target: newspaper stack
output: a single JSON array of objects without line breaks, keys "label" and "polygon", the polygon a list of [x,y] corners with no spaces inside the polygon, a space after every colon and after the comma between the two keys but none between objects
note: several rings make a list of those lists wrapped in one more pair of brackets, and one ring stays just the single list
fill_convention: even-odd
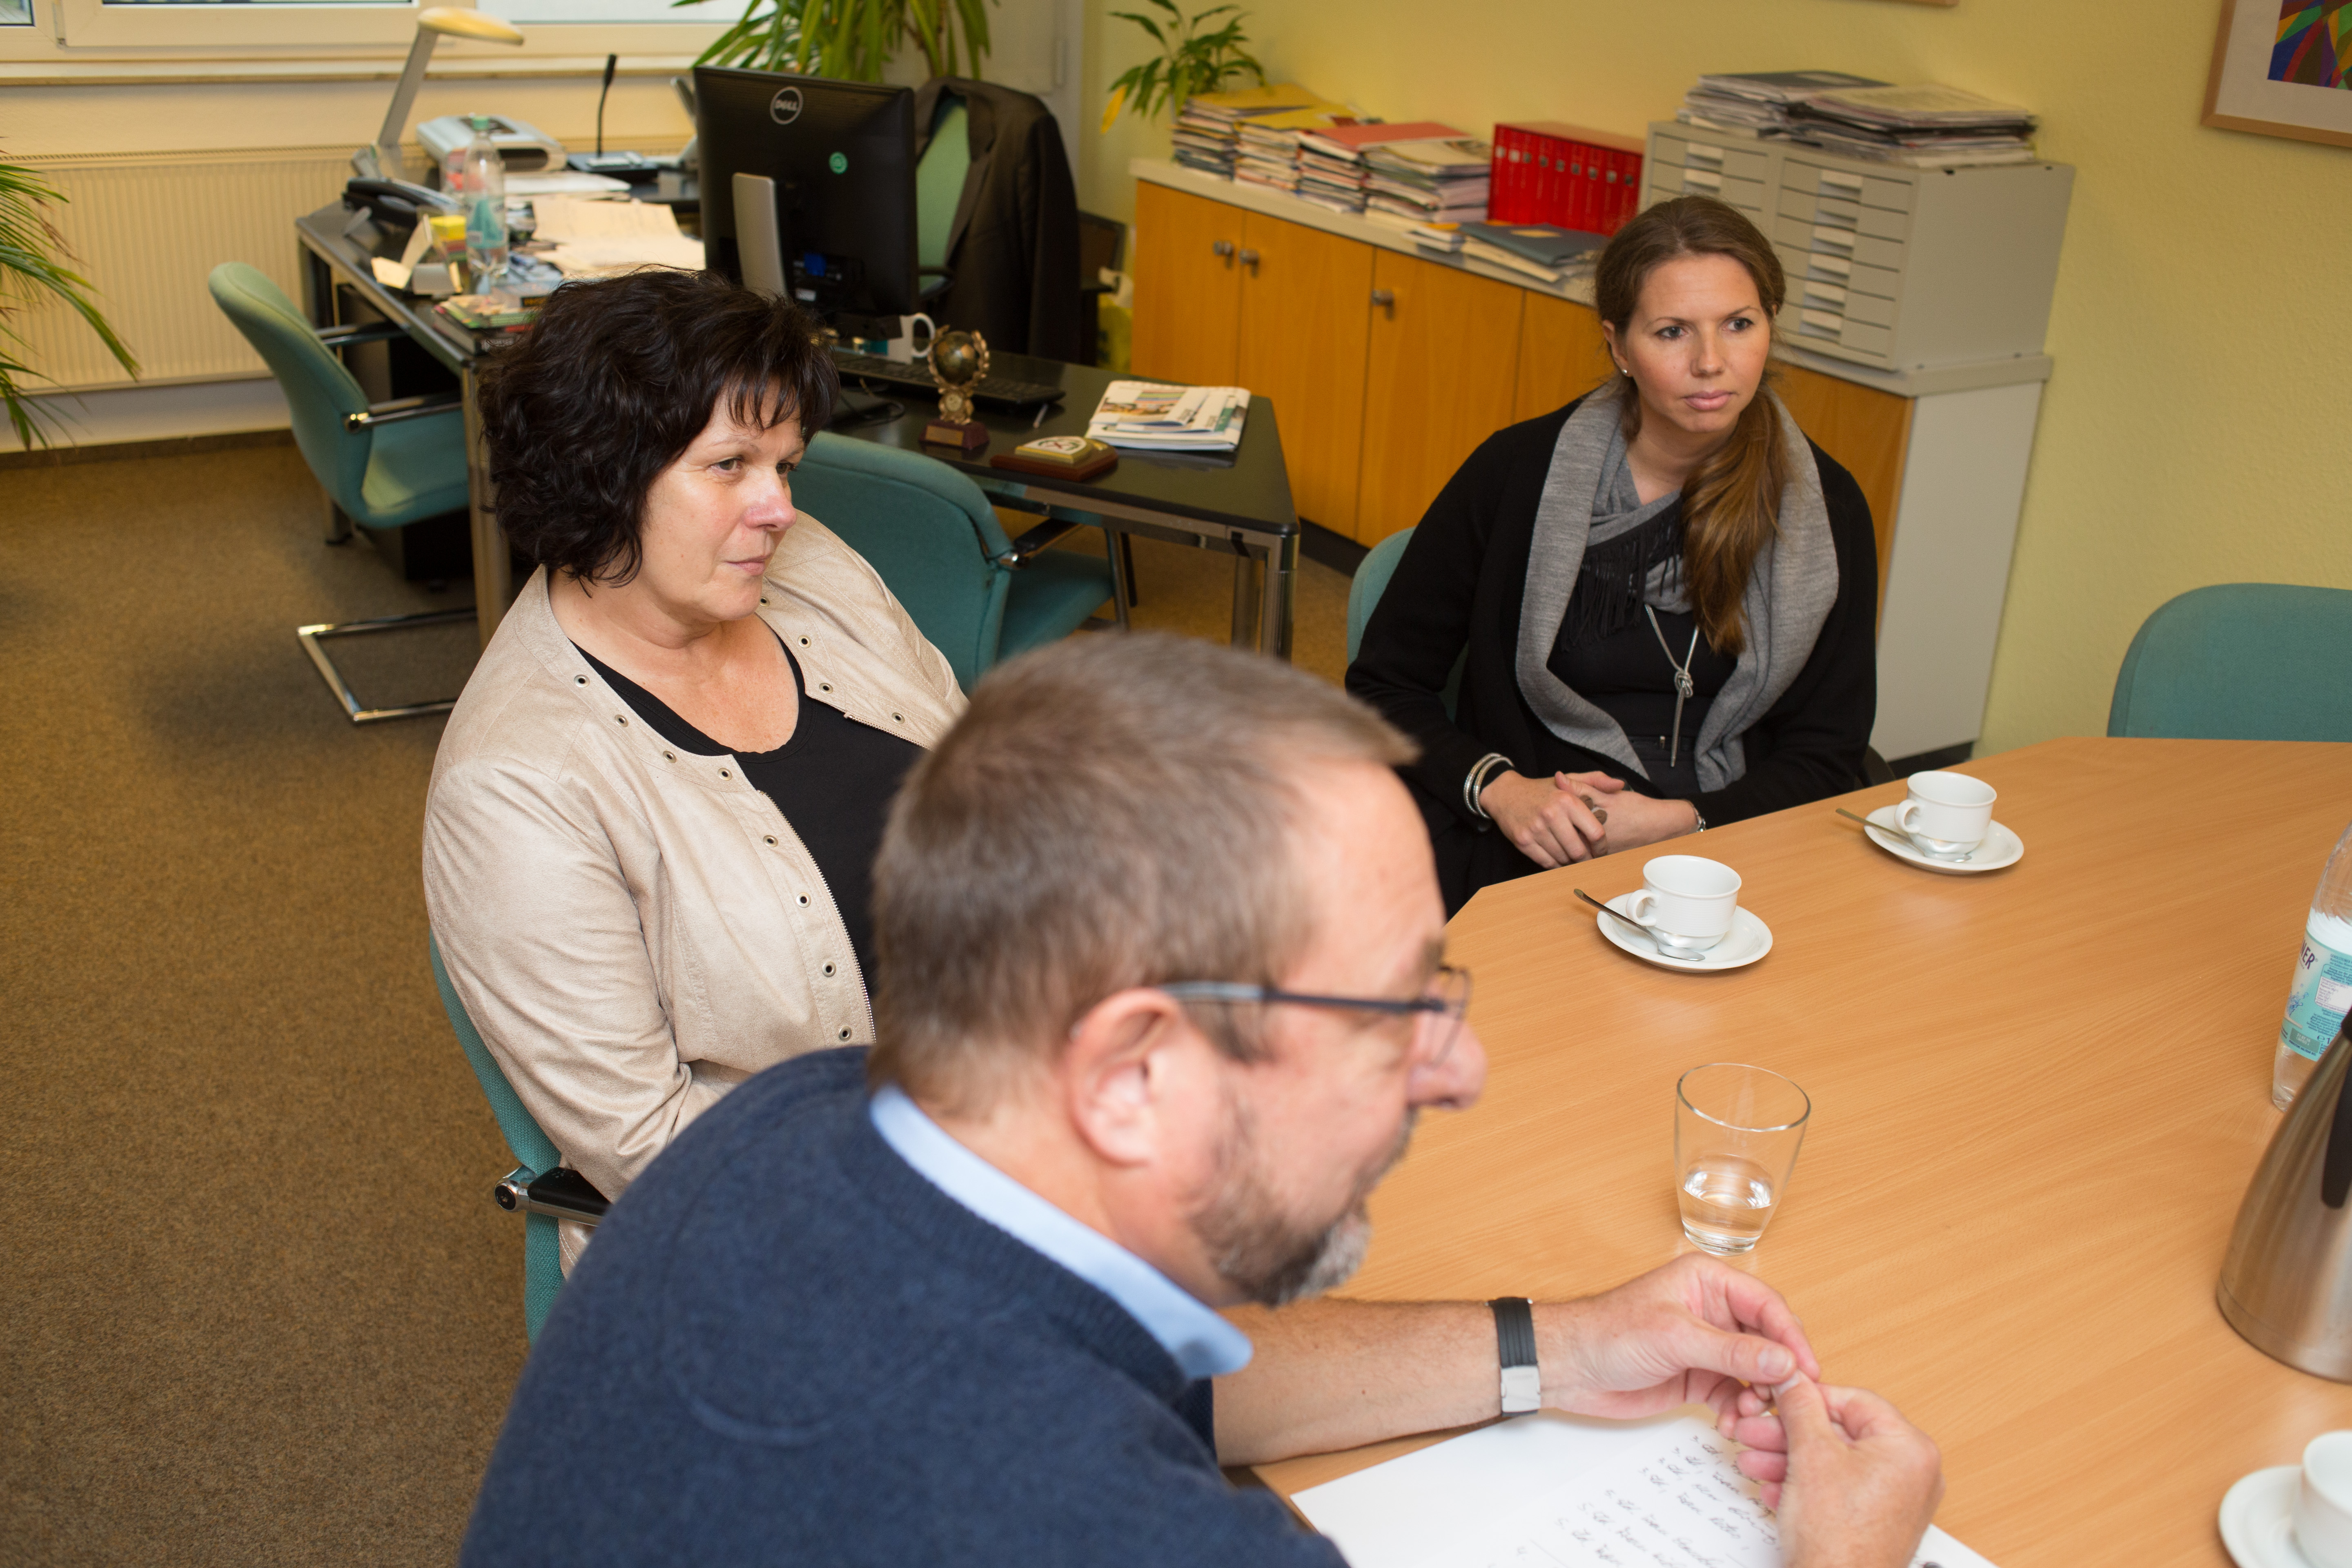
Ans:
[{"label": "newspaper stack", "polygon": [[1246,389],[1228,386],[1184,386],[1129,380],[1111,383],[1088,422],[1088,437],[1114,447],[1133,449],[1232,453],[1242,437],[1250,395]]},{"label": "newspaper stack", "polygon": [[1223,179],[1233,179],[1241,156],[1240,132],[1244,122],[1262,117],[1316,108],[1323,103],[1320,96],[1293,82],[1227,92],[1193,95],[1186,99],[1175,121],[1171,136],[1173,154],[1179,163]]},{"label": "newspaper stack", "polygon": [[2039,121],[2031,111],[1937,83],[1841,89],[1811,95],[1790,107],[1790,131],[1809,143],[1843,155],[1918,167],[1939,168],[2031,162],[2035,157],[2030,139]]},{"label": "newspaper stack", "polygon": [[1252,115],[1238,121],[1238,144],[1234,173],[1235,180],[1269,186],[1294,195],[1298,192],[1301,137],[1307,132],[1352,121],[1350,111],[1339,104],[1319,104],[1301,109]]},{"label": "newspaper stack", "polygon": [[1464,139],[1390,143],[1367,150],[1367,216],[1404,228],[1417,225],[1483,221],[1486,216],[1491,163],[1491,144],[1482,141]]},{"label": "newspaper stack", "polygon": [[1370,148],[1391,142],[1461,138],[1465,133],[1453,127],[1431,121],[1391,125],[1373,122],[1303,131],[1298,137],[1297,187],[1296,194],[1299,198],[1343,214],[1361,215],[1366,209],[1370,172],[1366,158]]},{"label": "newspaper stack", "polygon": [[1793,71],[1703,75],[1687,94],[1675,117],[1684,123],[1764,138],[1788,137],[1790,107],[1812,93],[1888,85],[1877,80],[1831,70],[1799,70]]}]

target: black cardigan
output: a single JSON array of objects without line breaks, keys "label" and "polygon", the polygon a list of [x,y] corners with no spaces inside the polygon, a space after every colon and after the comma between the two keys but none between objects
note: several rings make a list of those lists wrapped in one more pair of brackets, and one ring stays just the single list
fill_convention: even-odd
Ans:
[{"label": "black cardigan", "polygon": [[1076,189],[1057,123],[1045,105],[1032,95],[981,80],[936,78],[919,89],[915,108],[919,155],[943,93],[965,100],[971,167],[954,215],[946,262],[953,279],[929,310],[943,331],[950,326],[979,331],[994,350],[1071,362],[1085,359]]},{"label": "black cardigan", "polygon": [[[1518,689],[1516,673],[1518,625],[1536,512],[1561,429],[1577,403],[1496,433],[1467,459],[1427,510],[1367,626],[1345,685],[1419,742],[1422,756],[1402,772],[1423,800],[1473,826],[1488,826],[1463,802],[1464,778],[1482,756],[1499,752],[1528,777],[1599,770],[1648,794],[1652,786],[1620,763],[1560,740],[1538,719]],[[1813,446],[1833,541],[1840,584],[1831,612],[1794,683],[1744,734],[1747,772],[1724,788],[1690,797],[1708,825],[1716,826],[1842,793],[1864,783],[1864,757],[1875,718],[1876,544],[1866,501],[1850,473]],[[1456,714],[1449,719],[1441,694],[1467,646]]]}]

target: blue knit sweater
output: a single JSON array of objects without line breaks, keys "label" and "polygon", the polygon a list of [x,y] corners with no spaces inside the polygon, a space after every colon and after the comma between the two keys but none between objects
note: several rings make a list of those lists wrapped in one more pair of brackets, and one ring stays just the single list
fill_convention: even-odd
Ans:
[{"label": "blue knit sweater", "polygon": [[698,1563],[1249,1565],[1341,1563],[1334,1547],[1295,1525],[1272,1496],[1229,1488],[1213,1459],[1210,1384],[1189,1381],[1168,1353],[1111,1298],[966,1210],[911,1169],[879,1138],[867,1117],[860,1049],[795,1058],[742,1085],[680,1137],[618,1203],[561,1297],[522,1377],[477,1503],[462,1555],[469,1568]]}]

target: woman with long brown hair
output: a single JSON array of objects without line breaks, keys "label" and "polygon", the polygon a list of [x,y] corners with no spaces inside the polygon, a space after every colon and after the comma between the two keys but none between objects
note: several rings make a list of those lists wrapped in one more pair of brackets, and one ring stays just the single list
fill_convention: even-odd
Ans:
[{"label": "woman with long brown hair", "polygon": [[1648,208],[1609,242],[1596,268],[1596,304],[1617,374],[1561,410],[1496,433],[1462,467],[1423,517],[1367,628],[1346,684],[1421,742],[1421,760],[1403,770],[1428,822],[1450,910],[1488,884],[1816,799],[1858,785],[1874,715],[1875,546],[1867,505],[1850,474],[1806,438],[1766,382],[1773,318],[1786,295],[1783,271],[1767,238],[1731,206],[1690,195]]}]

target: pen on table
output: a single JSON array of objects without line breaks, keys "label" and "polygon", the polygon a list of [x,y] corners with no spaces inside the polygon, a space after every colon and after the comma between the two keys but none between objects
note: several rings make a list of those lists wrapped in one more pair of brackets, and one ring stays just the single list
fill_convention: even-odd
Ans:
[{"label": "pen on table", "polygon": [[1047,404],[1041,404],[1038,407],[1036,414],[1033,419],[1032,429],[1037,428],[1041,426],[1051,405]]}]

